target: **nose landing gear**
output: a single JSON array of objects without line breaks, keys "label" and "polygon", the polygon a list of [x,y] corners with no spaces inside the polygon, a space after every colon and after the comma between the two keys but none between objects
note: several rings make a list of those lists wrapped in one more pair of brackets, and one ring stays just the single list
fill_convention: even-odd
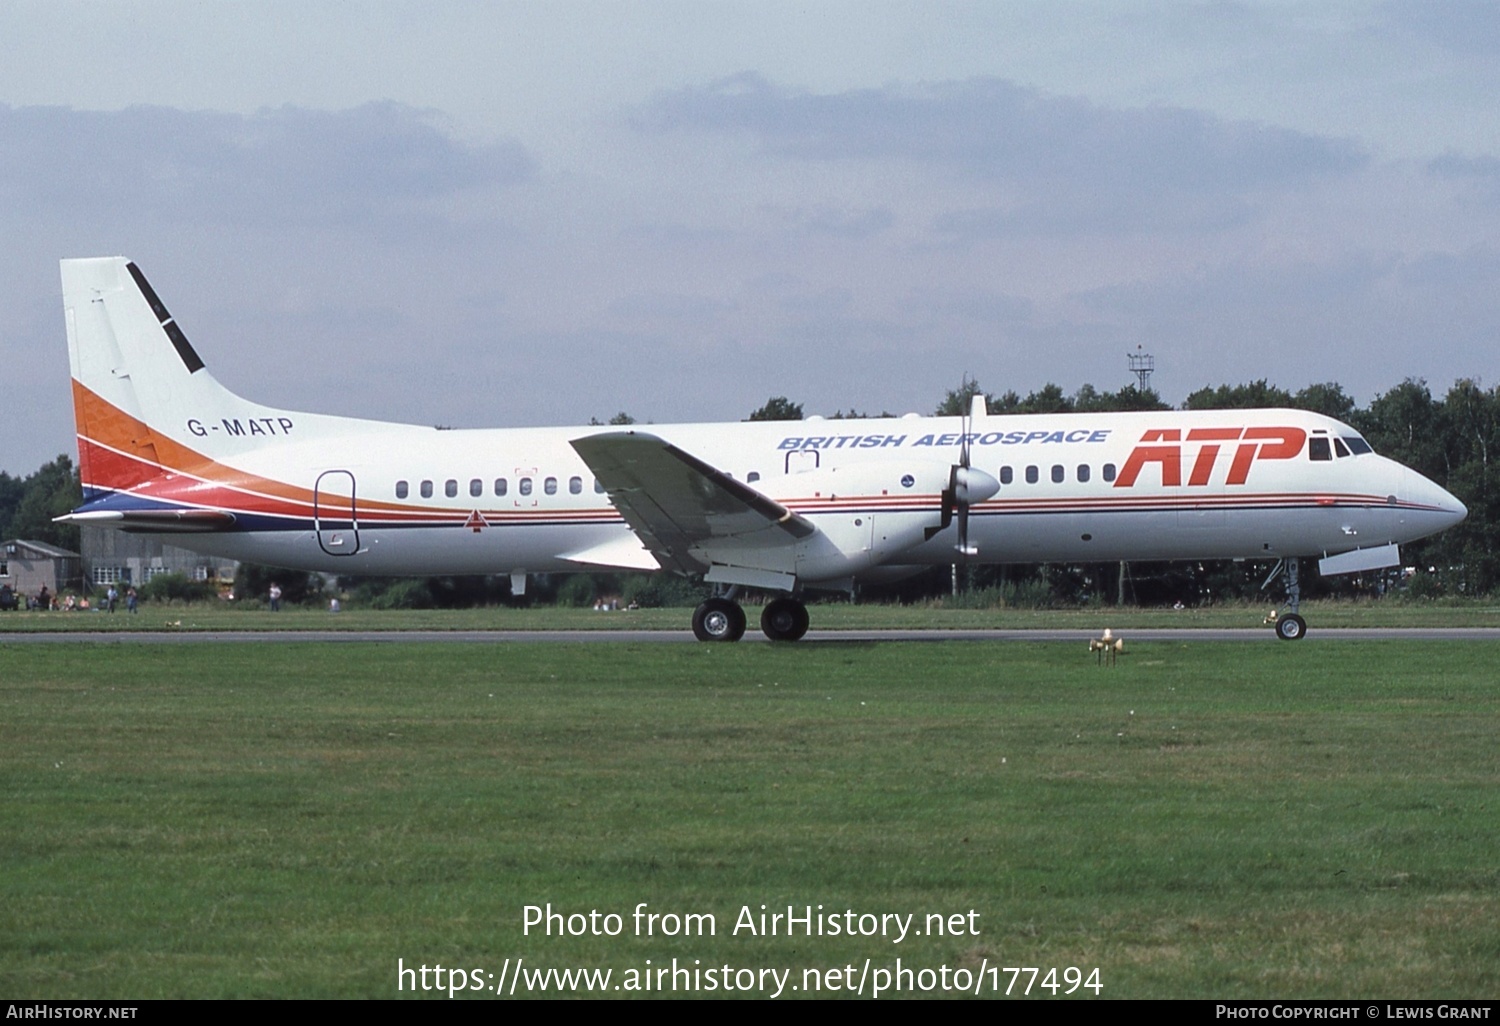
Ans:
[{"label": "nose landing gear", "polygon": [[1289,556],[1278,563],[1261,587],[1264,591],[1277,576],[1284,576],[1287,599],[1284,609],[1280,612],[1273,610],[1263,621],[1273,627],[1278,638],[1285,641],[1301,640],[1305,636],[1307,629],[1306,621],[1299,615],[1300,593],[1299,560]]},{"label": "nose landing gear", "polygon": [[1306,633],[1306,622],[1300,615],[1293,613],[1285,613],[1275,619],[1274,628],[1279,639],[1289,641],[1300,640]]}]

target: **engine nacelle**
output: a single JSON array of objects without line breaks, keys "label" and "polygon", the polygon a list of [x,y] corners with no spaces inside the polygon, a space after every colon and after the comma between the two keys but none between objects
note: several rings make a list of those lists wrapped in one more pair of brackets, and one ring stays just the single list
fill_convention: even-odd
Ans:
[{"label": "engine nacelle", "polygon": [[842,579],[888,562],[921,543],[951,515],[955,475],[961,477],[968,501],[981,501],[998,491],[1000,484],[982,470],[958,470],[950,463],[912,459],[861,462],[791,475],[774,481],[775,490],[766,492],[817,525],[819,533],[798,544],[795,557],[796,573],[804,581]]},{"label": "engine nacelle", "polygon": [[980,502],[999,491],[999,482],[982,470],[957,468],[949,463],[917,459],[880,459],[802,472],[758,482],[758,488],[816,526],[817,533],[788,546],[766,546],[763,539],[738,538],[717,540],[694,547],[694,556],[713,565],[708,580],[790,590],[798,583],[846,580],[897,558],[928,539],[930,532],[946,525],[952,515],[955,495],[963,494],[968,502]]}]

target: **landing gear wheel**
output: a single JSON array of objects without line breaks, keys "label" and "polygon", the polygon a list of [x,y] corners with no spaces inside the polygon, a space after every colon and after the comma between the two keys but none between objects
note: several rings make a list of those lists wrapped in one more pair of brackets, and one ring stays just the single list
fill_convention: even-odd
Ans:
[{"label": "landing gear wheel", "polygon": [[695,636],[701,641],[738,641],[746,630],[746,619],[743,609],[735,602],[722,598],[711,598],[699,605],[693,615],[692,625]]},{"label": "landing gear wheel", "polygon": [[1306,633],[1306,621],[1298,614],[1286,614],[1277,619],[1275,626],[1275,631],[1279,639],[1287,641],[1294,641],[1302,639]]},{"label": "landing gear wheel", "polygon": [[802,602],[791,598],[778,598],[767,604],[764,608],[761,618],[761,629],[771,641],[796,641],[803,637],[809,628],[810,618],[805,606]]}]

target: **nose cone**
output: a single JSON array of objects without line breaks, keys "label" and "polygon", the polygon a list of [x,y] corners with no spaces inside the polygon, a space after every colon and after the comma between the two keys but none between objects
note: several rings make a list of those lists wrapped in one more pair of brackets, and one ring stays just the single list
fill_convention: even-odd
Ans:
[{"label": "nose cone", "polygon": [[1468,515],[1467,506],[1445,490],[1440,489],[1448,504],[1447,513],[1450,519],[1444,526],[1447,527],[1456,525],[1466,519]]},{"label": "nose cone", "polygon": [[1404,481],[1406,493],[1403,497],[1419,511],[1422,524],[1430,534],[1459,524],[1468,516],[1468,510],[1464,503],[1441,486],[1414,471],[1407,470]]}]

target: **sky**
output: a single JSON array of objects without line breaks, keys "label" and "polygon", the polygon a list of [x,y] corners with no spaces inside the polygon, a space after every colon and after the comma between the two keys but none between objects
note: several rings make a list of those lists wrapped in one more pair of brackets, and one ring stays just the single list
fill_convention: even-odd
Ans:
[{"label": "sky", "polygon": [[1360,2],[654,2],[93,2],[0,0],[0,348],[5,374],[0,470],[22,475],[74,447],[57,259],[121,254],[136,260],[219,381],[252,400],[287,408],[464,428],[583,423],[625,411],[644,422],[736,420],[778,395],[814,413],[931,411],[967,374],[991,392],[1128,385],[1127,352],[1155,356],[1154,388],[1173,404],[1200,387],[1265,379],[1290,390],[1334,380],[1363,404],[1410,377],[1442,393],[1460,377],[1495,385],[1500,319],[1500,8],[1487,0]]}]

